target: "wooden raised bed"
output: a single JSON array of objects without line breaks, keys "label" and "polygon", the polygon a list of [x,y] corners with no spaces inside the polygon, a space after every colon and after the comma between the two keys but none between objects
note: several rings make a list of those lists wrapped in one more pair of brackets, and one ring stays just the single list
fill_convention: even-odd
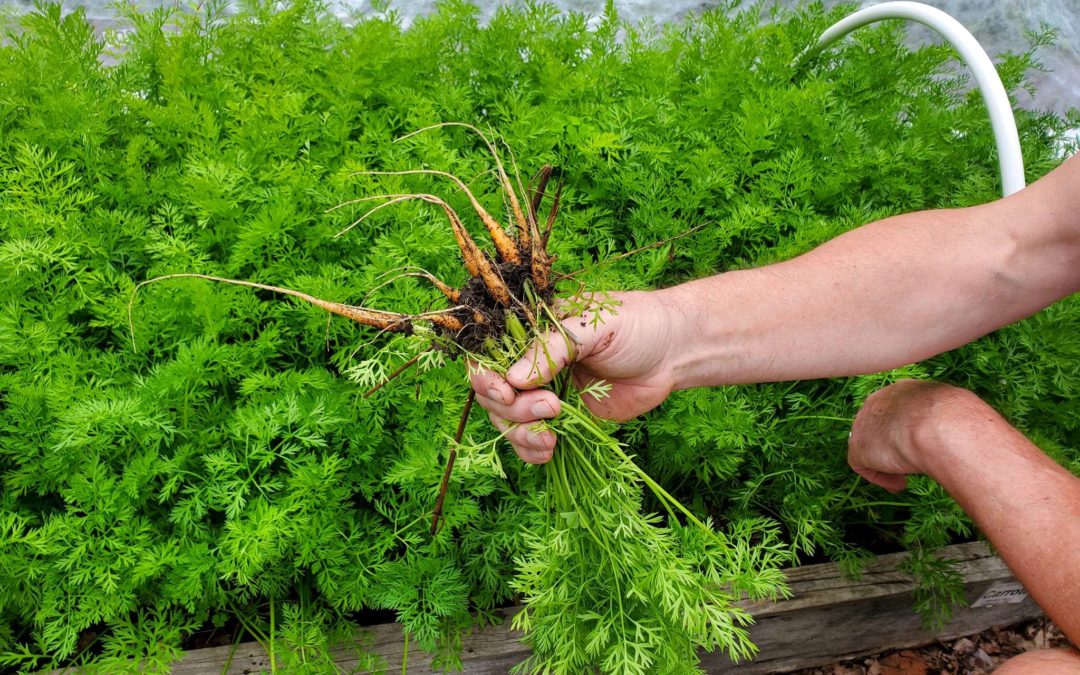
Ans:
[{"label": "wooden raised bed", "polygon": [[[759,657],[750,663],[735,664],[720,654],[703,654],[702,666],[710,673],[768,673],[812,666],[896,648],[912,647],[1042,616],[1042,611],[1021,589],[1001,559],[991,553],[987,545],[980,542],[947,547],[940,554],[957,561],[964,580],[969,606],[956,611],[951,622],[941,632],[926,631],[912,607],[913,580],[897,569],[906,554],[883,555],[868,566],[859,580],[844,578],[836,564],[820,564],[791,569],[788,574],[792,598],[772,603],[746,603],[756,620],[750,634],[760,649]],[[507,622],[485,629],[465,638],[462,657],[465,673],[504,674],[529,653]],[[269,672],[269,659],[257,642],[190,651],[172,672],[177,675],[243,674]],[[362,639],[368,650],[383,656],[391,673],[400,669],[403,646],[401,631],[395,623],[367,628]],[[414,649],[410,651],[408,673],[431,673],[430,658]],[[353,647],[342,646],[336,662],[348,673],[357,663]],[[505,617],[521,608],[505,609]]]}]

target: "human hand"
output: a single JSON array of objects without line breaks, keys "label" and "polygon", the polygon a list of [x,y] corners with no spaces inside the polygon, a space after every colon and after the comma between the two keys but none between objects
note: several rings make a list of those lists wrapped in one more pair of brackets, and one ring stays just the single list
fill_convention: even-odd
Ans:
[{"label": "human hand", "polygon": [[523,461],[540,464],[551,459],[556,442],[555,434],[551,430],[533,431],[539,420],[554,418],[560,413],[561,405],[556,393],[539,388],[553,379],[558,372],[573,363],[573,384],[582,389],[598,379],[612,386],[603,400],[586,395],[585,403],[596,416],[622,421],[637,416],[659,405],[674,389],[673,350],[678,349],[678,336],[671,303],[662,301],[658,291],[611,293],[610,297],[620,303],[613,311],[599,310],[599,322],[591,312],[566,319],[561,323],[574,341],[570,343],[556,331],[548,335],[546,352],[535,344],[528,354],[509,369],[505,378],[494,372],[482,369],[471,371],[471,382],[479,403],[488,411],[492,422],[507,437]]},{"label": "human hand", "polygon": [[853,470],[867,480],[892,492],[899,492],[906,488],[906,474],[926,472],[926,452],[933,452],[940,443],[937,434],[953,418],[974,401],[984,405],[976,396],[967,390],[936,382],[901,380],[870,395],[854,420],[849,441],[848,463]]}]

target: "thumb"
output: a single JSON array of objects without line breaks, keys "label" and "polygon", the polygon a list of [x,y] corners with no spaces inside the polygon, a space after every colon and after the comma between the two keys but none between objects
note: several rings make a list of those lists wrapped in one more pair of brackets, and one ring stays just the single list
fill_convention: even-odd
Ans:
[{"label": "thumb", "polygon": [[907,485],[907,477],[903,474],[894,474],[886,473],[864,467],[852,466],[854,471],[868,481],[879,486],[892,493],[898,493],[906,489]]},{"label": "thumb", "polygon": [[571,338],[557,331],[551,331],[543,338],[534,342],[526,355],[509,368],[506,377],[507,382],[516,389],[530,389],[539,387],[549,382],[568,365],[575,360],[575,355],[579,350]]}]

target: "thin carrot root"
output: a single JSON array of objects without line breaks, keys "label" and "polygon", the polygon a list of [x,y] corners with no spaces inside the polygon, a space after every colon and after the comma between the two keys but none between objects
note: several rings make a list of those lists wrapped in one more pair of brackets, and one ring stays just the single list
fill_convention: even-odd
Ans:
[{"label": "thin carrot root", "polygon": [[[420,200],[439,206],[449,219],[455,239],[462,254],[467,271],[474,277],[480,277],[490,293],[501,305],[508,306],[512,302],[509,290],[491,261],[479,248],[465,227],[460,217],[448,203],[435,195],[424,193],[413,194],[390,194],[352,200],[339,206],[381,197],[392,200],[365,214],[351,225],[337,234],[342,235],[376,210],[391,204],[413,199]],[[513,242],[507,237],[504,243],[509,245],[513,251],[512,255],[520,261],[520,257]]]},{"label": "thin carrot root", "polygon": [[[425,322],[436,329],[435,334],[447,338],[441,345],[455,352],[483,353],[491,338],[497,339],[506,332],[505,317],[511,315],[535,327],[542,307],[551,302],[553,293],[549,271],[554,259],[546,253],[546,245],[559,203],[558,190],[544,230],[537,212],[554,171],[549,165],[540,170],[539,181],[531,192],[523,184],[513,152],[505,147],[514,174],[511,179],[496,141],[472,124],[449,122],[423,128],[396,140],[403,140],[430,130],[445,127],[461,127],[479,136],[490,154],[499,189],[517,233],[513,237],[483,205],[466,182],[449,172],[431,169],[395,171],[359,171],[349,175],[431,175],[450,180],[460,189],[487,231],[494,249],[490,254],[479,247],[457,211],[443,198],[426,192],[396,192],[349,199],[326,210],[332,212],[351,205],[377,202],[334,236],[341,237],[380,210],[415,199],[439,207],[446,216],[470,279],[457,289],[421,268],[404,268],[372,289],[359,306],[328,301],[292,289],[195,273],[171,274],[144,281],[135,288],[127,311],[134,345],[134,332],[131,314],[136,293],[146,284],[168,279],[193,278],[248,287],[289,295],[382,332],[411,333],[415,322]],[[403,277],[425,278],[452,305],[448,309],[412,315],[373,309],[366,306],[371,293]]]},{"label": "thin carrot root", "polygon": [[133,347],[136,347],[132,314],[135,297],[140,289],[149,284],[171,279],[184,278],[194,278],[269,291],[295,297],[327,311],[350,319],[358,323],[390,332],[411,333],[414,321],[426,321],[452,331],[460,331],[464,324],[454,315],[457,311],[465,308],[461,306],[453,307],[447,310],[414,315],[403,314],[327,301],[303,292],[282,287],[247,281],[194,273],[177,273],[156,277],[139,283],[133,290],[128,305],[128,321]]},{"label": "thin carrot root", "polygon": [[354,172],[349,176],[362,175],[433,175],[445,177],[451,180],[464,192],[473,208],[489,232],[499,257],[500,261],[518,264],[521,260],[520,253],[517,246],[493,216],[483,208],[473,193],[461,179],[454,175],[444,171],[421,169],[398,171],[368,171]]},{"label": "thin carrot root", "polygon": [[469,130],[478,135],[487,147],[495,163],[500,183],[509,202],[518,230],[519,245],[523,249],[527,249],[529,242],[529,234],[528,225],[515,192],[506,172],[496,147],[485,134],[473,125],[460,122],[444,122],[419,129],[396,139],[395,143],[434,129],[448,127],[460,127]]},{"label": "thin carrot root", "polygon": [[453,288],[424,269],[410,266],[405,268],[401,271],[370,289],[361,304],[366,305],[369,299],[379,290],[402,278],[422,278],[428,281],[452,303],[459,303],[461,291]]},{"label": "thin carrot root", "polygon": [[328,212],[344,206],[366,201],[382,198],[389,198],[389,200],[367,211],[343,229],[337,232],[333,238],[339,238],[362,223],[369,217],[375,213],[383,209],[396,204],[417,198],[411,194],[409,195],[379,195],[353,200],[339,204],[326,210]]},{"label": "thin carrot root", "polygon": [[461,294],[460,290],[451,287],[431,274],[425,271],[405,273],[405,276],[423,278],[427,280],[451,302],[456,304],[459,300]]}]

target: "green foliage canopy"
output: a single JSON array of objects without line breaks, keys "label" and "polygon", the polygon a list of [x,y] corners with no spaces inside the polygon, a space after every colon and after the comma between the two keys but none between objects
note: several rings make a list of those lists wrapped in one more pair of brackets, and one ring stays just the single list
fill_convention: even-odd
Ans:
[{"label": "green foliage canopy", "polygon": [[[113,672],[133,658],[162,669],[193,629],[237,615],[254,635],[271,630],[293,672],[325,668],[326,647],[361,609],[392,609],[414,639],[452,664],[457,632],[471,619],[513,599],[536,471],[493,453],[464,456],[455,474],[441,534],[425,535],[448,445],[463,401],[463,366],[432,352],[416,371],[365,400],[362,394],[422,348],[413,341],[380,337],[314,309],[243,289],[187,280],[147,287],[133,310],[137,351],[128,332],[127,302],[136,283],[162,273],[200,272],[290,287],[335,301],[422,312],[435,296],[412,277],[380,285],[408,264],[456,284],[464,278],[449,228],[431,207],[408,203],[382,211],[345,237],[332,236],[361,211],[328,207],[372,193],[424,189],[466,205],[439,179],[349,176],[359,170],[444,169],[469,181],[493,214],[503,212],[488,157],[473,137],[451,130],[393,143],[403,133],[441,121],[476,122],[502,135],[524,174],[548,162],[562,168],[568,186],[552,243],[560,268],[591,288],[647,288],[791,257],[852,227],[902,211],[983,203],[998,194],[996,159],[984,108],[942,46],[909,50],[897,24],[865,29],[796,72],[794,58],[849,7],[826,12],[819,5],[761,22],[759,7],[723,7],[667,27],[621,25],[610,11],[595,22],[536,3],[500,11],[484,26],[468,4],[451,1],[403,31],[392,11],[348,25],[309,1],[248,4],[231,16],[215,1],[195,11],[126,9],[132,30],[103,41],[82,16],[48,4],[10,24],[0,62],[0,666],[31,668],[86,658]],[[876,545],[927,549],[971,532],[963,513],[929,480],[894,499],[857,480],[843,464],[847,424],[865,395],[899,375],[945,379],[978,391],[1062,463],[1080,471],[1080,304],[1072,299],[967,347],[894,373],[852,379],[687,391],[620,433],[649,471],[688,505],[732,531],[768,518],[802,560],[821,553],[854,564]],[[1020,110],[1018,120],[1031,180],[1060,161],[1055,139],[1079,120]],[[911,565],[926,583],[928,610],[948,594],[949,572],[921,552]],[[998,67],[1014,92],[1035,57],[1005,54]],[[704,224],[694,236],[599,266],[612,257]],[[466,433],[481,440],[494,433],[478,415]],[[103,637],[82,656],[80,637],[91,629]],[[753,548],[743,551],[749,574],[736,588],[753,586]]]}]

